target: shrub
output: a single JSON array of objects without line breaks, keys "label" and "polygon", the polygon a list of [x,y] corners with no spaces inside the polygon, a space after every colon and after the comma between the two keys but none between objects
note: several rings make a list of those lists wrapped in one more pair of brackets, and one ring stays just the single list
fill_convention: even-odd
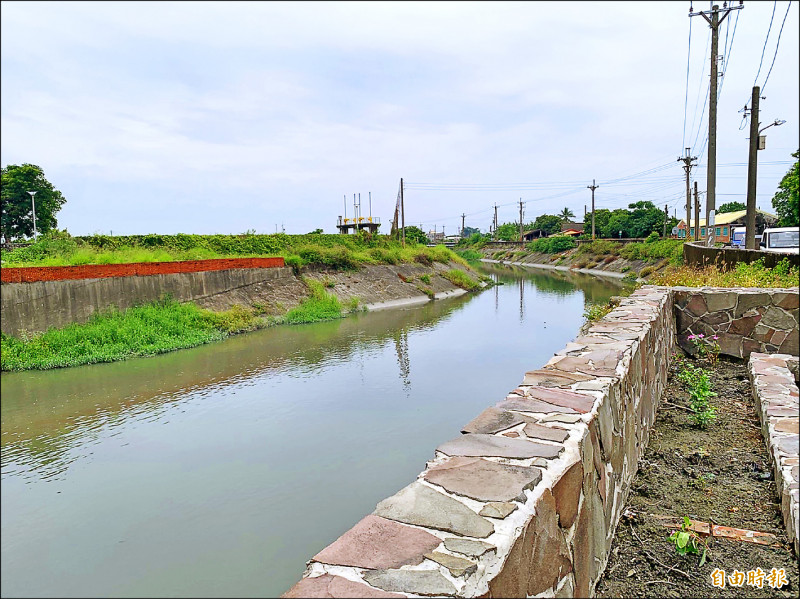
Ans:
[{"label": "shrub", "polygon": [[639,273],[640,278],[644,278],[650,275],[654,271],[653,267],[648,266],[648,267],[643,268]]},{"label": "shrub", "polygon": [[609,255],[611,256],[607,256],[603,259],[603,263],[608,264],[616,260],[617,259],[615,256]]},{"label": "shrub", "polygon": [[550,237],[537,239],[527,244],[527,249],[531,251],[543,253],[556,253],[575,248],[578,245],[572,237],[564,235],[557,235]]},{"label": "shrub", "polygon": [[431,279],[429,274],[424,274],[419,277],[421,281],[429,285],[431,284]]},{"label": "shrub", "polygon": [[283,320],[290,324],[299,324],[339,318],[342,316],[342,308],[338,298],[326,292],[322,284],[317,281],[308,279],[304,281],[308,287],[311,293],[309,297],[305,298],[300,304],[288,312]]},{"label": "shrub", "polygon": [[647,243],[652,243],[659,240],[660,238],[659,234],[657,232],[653,231],[647,237],[644,242]]},{"label": "shrub", "polygon": [[452,269],[442,274],[442,276],[458,287],[470,291],[480,288],[480,284],[471,278],[468,274],[461,270],[456,269]]}]

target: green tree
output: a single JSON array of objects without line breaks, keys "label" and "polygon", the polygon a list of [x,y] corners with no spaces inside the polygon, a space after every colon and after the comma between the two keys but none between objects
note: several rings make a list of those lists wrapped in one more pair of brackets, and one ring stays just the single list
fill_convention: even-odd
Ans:
[{"label": "green tree", "polygon": [[[608,209],[600,209],[595,211],[595,231],[596,237],[602,237],[603,233],[602,232],[608,223],[611,216],[611,211]],[[591,213],[588,214],[585,220],[584,230],[591,238]]]},{"label": "green tree", "polygon": [[476,227],[473,227],[465,226],[462,233],[463,237],[467,238],[471,237],[475,234],[480,234],[480,229]]},{"label": "green tree", "polygon": [[575,219],[575,214],[566,206],[558,215],[560,219],[564,222],[570,222],[574,217]]},{"label": "green tree", "polygon": [[632,237],[631,232],[631,213],[625,209],[617,209],[611,212],[609,219],[602,229],[602,236],[608,238],[620,238],[619,232],[622,231],[622,237]]},{"label": "green tree", "polygon": [[17,239],[30,236],[34,233],[32,203],[29,191],[35,191],[36,228],[39,233],[44,233],[57,227],[56,214],[66,201],[62,194],[46,179],[41,168],[32,164],[10,165],[2,168],[2,175],[0,217],[0,231],[6,239]]},{"label": "green tree", "polygon": [[505,223],[498,226],[496,233],[497,239],[507,241],[519,241],[519,223],[515,223]]},{"label": "green tree", "polygon": [[661,234],[663,231],[663,226],[665,217],[665,213],[657,208],[651,201],[641,201],[629,204],[628,208],[631,210],[629,221],[629,231],[630,237],[639,238],[644,238],[653,232]]},{"label": "green tree", "polygon": [[407,242],[422,244],[428,245],[428,238],[426,234],[419,227],[413,226],[406,226],[405,229],[405,238]]},{"label": "green tree", "polygon": [[544,214],[536,218],[533,224],[533,228],[537,229],[541,229],[546,232],[547,235],[551,235],[561,231],[562,220],[560,216]]},{"label": "green tree", "polygon": [[718,214],[733,212],[737,211],[746,210],[746,205],[741,202],[734,202],[723,203],[716,211],[717,215]]},{"label": "green tree", "polygon": [[309,234],[323,234],[323,230],[322,228],[318,228],[308,233]]},{"label": "green tree", "polygon": [[800,225],[800,211],[798,197],[798,159],[800,156],[800,149],[792,154],[796,160],[779,184],[778,189],[772,200],[772,205],[778,215],[780,226],[796,226]]}]

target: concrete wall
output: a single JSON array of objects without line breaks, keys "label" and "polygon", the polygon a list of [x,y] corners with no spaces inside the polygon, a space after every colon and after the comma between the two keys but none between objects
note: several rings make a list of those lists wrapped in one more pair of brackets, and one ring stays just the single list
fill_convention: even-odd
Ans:
[{"label": "concrete wall", "polygon": [[751,263],[763,259],[765,266],[772,268],[785,258],[789,259],[791,265],[796,266],[800,265],[800,254],[789,254],[756,250],[750,250],[726,247],[718,248],[708,248],[700,242],[690,242],[683,245],[684,262],[688,265],[695,267],[700,267],[712,264],[726,270],[733,268],[738,262]]},{"label": "concrete wall", "polygon": [[134,305],[156,300],[166,293],[171,294],[176,301],[204,300],[239,289],[284,282],[295,281],[291,267],[275,268],[250,268],[142,276],[113,277],[96,279],[42,281],[28,283],[3,283],[0,287],[0,319],[3,333],[18,336],[24,331],[30,333],[44,331],[51,327],[61,327],[74,322],[85,322],[97,311],[113,306],[124,309]]},{"label": "concrete wall", "polygon": [[377,509],[312,558],[302,579],[284,597],[403,597],[409,594],[464,597],[589,596],[606,564],[614,531],[647,440],[666,381],[667,367],[676,339],[670,289],[644,286],[540,368],[526,373],[522,382],[508,396],[464,426],[462,435],[437,447],[434,457],[414,482],[378,504]]},{"label": "concrete wall", "polygon": [[800,299],[797,288],[783,289],[707,288],[674,287],[674,304],[678,343],[684,350],[693,355],[698,350],[687,336],[702,334],[707,338],[717,335],[721,354],[747,359],[752,352],[798,354],[800,335]]}]

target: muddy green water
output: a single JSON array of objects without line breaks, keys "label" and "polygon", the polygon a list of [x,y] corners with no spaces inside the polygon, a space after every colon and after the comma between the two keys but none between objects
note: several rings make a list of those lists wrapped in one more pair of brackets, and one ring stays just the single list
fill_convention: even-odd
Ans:
[{"label": "muddy green water", "polygon": [[72,596],[278,596],[300,578],[307,560],[375,508],[376,503],[412,481],[438,444],[458,435],[460,427],[519,383],[525,370],[539,367],[578,333],[585,303],[604,301],[621,290],[616,284],[584,276],[487,266],[482,268],[505,284],[484,292],[410,308],[368,313],[333,322],[269,329],[157,357],[61,370],[2,375],[2,573],[0,591],[3,597]]}]

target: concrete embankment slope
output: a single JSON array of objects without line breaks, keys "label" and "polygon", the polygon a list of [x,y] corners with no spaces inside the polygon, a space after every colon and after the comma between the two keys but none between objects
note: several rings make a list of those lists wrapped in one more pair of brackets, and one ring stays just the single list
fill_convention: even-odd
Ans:
[{"label": "concrete embankment slope", "polygon": [[[167,294],[179,302],[193,301],[201,307],[216,310],[225,310],[236,304],[256,308],[266,314],[281,315],[301,302],[310,292],[301,277],[318,280],[345,305],[357,297],[360,304],[375,308],[422,302],[464,292],[441,275],[453,268],[464,268],[457,265],[431,264],[367,265],[356,271],[338,271],[310,266],[298,276],[291,268],[283,266],[281,262],[264,267],[251,267],[226,264],[227,268],[199,270],[197,264],[179,263],[160,263],[170,266],[168,272],[161,272],[150,264],[140,275],[114,271],[114,267],[125,266],[130,270],[134,265],[106,265],[104,270],[93,278],[86,278],[81,270],[81,278],[64,278],[56,280],[49,275],[30,282],[6,282],[14,269],[4,269],[4,281],[0,289],[0,299],[3,333],[16,336],[87,321],[96,312],[114,306],[121,309],[156,300]],[[189,272],[176,272],[180,264],[186,264]]]}]

